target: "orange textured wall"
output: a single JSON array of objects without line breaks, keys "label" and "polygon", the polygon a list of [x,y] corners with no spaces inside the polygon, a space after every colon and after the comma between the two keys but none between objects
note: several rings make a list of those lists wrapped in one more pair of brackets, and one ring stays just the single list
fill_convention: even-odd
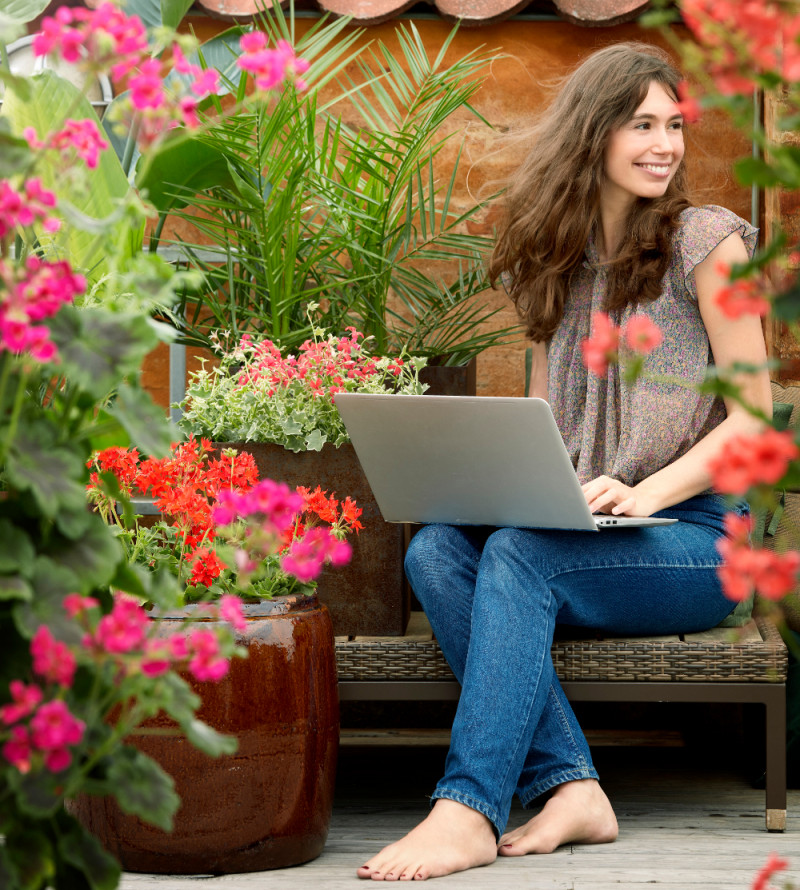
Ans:
[{"label": "orange textured wall", "polygon": [[[482,46],[501,54],[473,103],[477,111],[493,126],[489,127],[466,111],[451,119],[453,130],[464,132],[465,149],[460,168],[464,171],[458,201],[464,206],[513,173],[526,151],[524,132],[546,103],[552,84],[594,50],[618,41],[641,40],[665,46],[655,33],[631,24],[602,28],[583,28],[564,22],[512,20],[503,23],[460,31],[448,52],[454,57]],[[721,203],[748,219],[750,215],[750,192],[733,182],[730,165],[734,159],[750,152],[749,146],[721,116],[708,114],[702,122],[689,128],[687,159],[698,203]],[[524,383],[524,342],[521,338],[513,345],[490,349],[478,358],[478,393],[488,395],[522,395]],[[442,20],[428,19],[413,22],[432,52],[437,52],[450,30],[450,25]],[[503,310],[495,317],[498,327],[517,323],[513,312],[502,294],[488,292],[485,299]],[[395,23],[389,23],[366,30],[362,40],[384,41],[390,48],[396,45]],[[161,394],[166,378],[163,364],[147,364],[148,385],[162,404],[166,402]],[[192,24],[200,39],[207,39],[222,27],[211,19],[193,19]],[[492,229],[491,213],[476,227],[489,234]],[[455,155],[456,140],[442,157],[444,164]],[[312,24],[308,19],[298,22],[300,30]]]}]

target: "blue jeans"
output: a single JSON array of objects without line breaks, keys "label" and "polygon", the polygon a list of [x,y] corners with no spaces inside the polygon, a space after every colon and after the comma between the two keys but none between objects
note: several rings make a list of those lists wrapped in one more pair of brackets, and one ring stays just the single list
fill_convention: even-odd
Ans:
[{"label": "blue jeans", "polygon": [[514,792],[526,806],[542,794],[567,781],[597,777],[585,738],[554,672],[550,652],[556,623],[593,628],[619,635],[651,635],[701,631],[718,624],[734,606],[723,594],[715,570],[721,560],[714,544],[723,534],[723,517],[728,508],[721,497],[707,494],[695,497],[658,514],[682,520],[669,526],[584,532],[428,525],[413,537],[406,558],[406,574],[431,623],[440,646],[462,688],[443,776],[432,797],[459,801],[488,817],[499,837],[505,829]]}]

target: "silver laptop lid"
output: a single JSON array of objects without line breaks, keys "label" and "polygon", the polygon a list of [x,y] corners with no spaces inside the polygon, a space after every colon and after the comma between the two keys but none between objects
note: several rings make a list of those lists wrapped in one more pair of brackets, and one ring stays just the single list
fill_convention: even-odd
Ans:
[{"label": "silver laptop lid", "polygon": [[[547,401],[523,398],[341,393],[334,398],[385,521],[596,530],[598,525],[590,512]],[[674,520],[637,520],[621,522],[618,516],[612,526],[658,524]]]}]

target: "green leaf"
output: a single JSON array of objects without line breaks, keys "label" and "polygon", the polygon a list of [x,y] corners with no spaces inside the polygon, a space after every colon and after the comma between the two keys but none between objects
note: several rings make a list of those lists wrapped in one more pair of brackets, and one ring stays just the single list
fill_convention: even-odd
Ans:
[{"label": "green leaf", "polygon": [[[15,792],[20,811],[36,819],[47,818],[56,814],[64,804],[61,794],[64,778],[44,770],[30,772],[24,775],[14,771],[9,771],[9,784]],[[41,841],[45,840],[41,833],[26,832],[25,837],[33,843],[35,838]],[[39,851],[43,857],[46,853],[42,847]],[[13,856],[15,843],[12,841],[11,847]],[[35,855],[36,851],[31,849],[31,854]]]},{"label": "green leaf", "polygon": [[195,0],[161,0],[160,6],[161,10],[161,19],[164,25],[173,29],[177,28],[192,5]]},{"label": "green leaf", "polygon": [[31,584],[33,595],[29,602],[21,602],[13,606],[14,622],[19,632],[26,638],[31,638],[41,624],[47,624],[58,639],[75,644],[79,643],[82,635],[76,623],[69,618],[63,607],[63,600],[66,595],[73,592],[88,592],[80,587],[79,581],[75,574],[67,568],[58,564],[45,556],[38,556],[35,562]]},{"label": "green leaf", "polygon": [[774,167],[761,158],[747,157],[735,162],[734,167],[735,173],[740,183],[747,185],[757,185],[761,187],[767,187],[774,186],[780,183],[781,179]]},{"label": "green leaf", "polygon": [[149,29],[159,28],[162,24],[162,6],[159,0],[127,0],[125,7],[125,12],[129,15],[137,15]]},{"label": "green leaf", "polygon": [[31,587],[24,579],[19,576],[8,576],[4,575],[0,577],[0,600],[8,600],[15,599],[19,600],[30,601],[32,597]]},{"label": "green leaf", "polygon": [[321,451],[327,439],[324,433],[318,429],[314,429],[306,438],[306,446],[309,451]]},{"label": "green leaf", "polygon": [[8,573],[19,570],[22,575],[28,575],[32,569],[32,563],[35,556],[35,549],[28,535],[21,529],[17,527],[7,518],[0,518],[0,540],[2,544],[0,551],[0,573]]},{"label": "green leaf", "polygon": [[31,22],[44,12],[50,4],[50,0],[0,0],[0,13],[14,20],[23,24],[27,24]]},{"label": "green leaf", "polygon": [[[50,881],[55,873],[53,852],[50,842],[43,832],[31,830],[30,824],[21,830],[15,831],[8,836],[4,847],[8,869],[14,876],[10,884],[0,884],[3,888],[7,886],[19,890],[39,890],[50,885]],[[0,877],[3,869],[0,864]]]},{"label": "green leaf", "polygon": [[48,548],[47,554],[57,564],[73,572],[78,580],[80,593],[88,594],[93,588],[108,585],[124,555],[119,542],[109,527],[95,514],[90,514],[94,520],[79,540],[62,542],[60,546]]},{"label": "green leaf", "polygon": [[209,756],[216,757],[233,754],[237,750],[238,744],[236,737],[221,734],[207,724],[197,719],[193,719],[181,726],[191,744]]},{"label": "green leaf", "polygon": [[84,470],[83,462],[77,454],[63,447],[55,446],[52,442],[49,427],[42,427],[38,436],[36,427],[27,426],[18,431],[9,451],[6,468],[7,478],[11,487],[31,493],[44,516],[54,518],[60,510],[85,510],[85,492],[81,481]]},{"label": "green leaf", "polygon": [[[86,177],[63,177],[57,152],[49,152],[40,159],[36,169],[45,187],[54,191],[60,204],[68,203],[89,217],[100,220],[111,218],[120,203],[130,193],[130,186],[114,151],[109,148],[100,152],[98,166],[92,170],[85,168]],[[74,119],[93,119],[99,126],[99,120],[90,103],[73,84],[48,68],[28,78],[32,88],[31,96],[24,97],[12,87],[6,90],[3,102],[3,113],[11,123],[14,133],[21,135],[25,127],[32,126],[40,138],[62,125],[68,111]],[[70,261],[74,268],[91,274],[98,279],[107,272],[105,239],[71,226],[62,226],[61,231],[51,234],[38,232],[42,244]],[[136,225],[126,216],[117,221],[105,235],[116,244],[126,246],[129,255],[141,246],[144,223]]]},{"label": "green leaf", "polygon": [[128,434],[132,443],[142,452],[151,456],[162,457],[168,453],[171,443],[182,438],[178,430],[166,417],[163,410],[153,402],[149,394],[141,389],[124,384],[119,387],[117,396],[109,408],[109,413],[116,418]]},{"label": "green leaf", "polygon": [[116,754],[108,770],[108,778],[115,790],[115,796],[121,808],[127,813],[136,815],[143,820],[167,831],[172,829],[173,817],[180,804],[180,800],[174,789],[174,782],[157,763],[136,749],[125,745]]},{"label": "green leaf", "polygon": [[118,885],[121,874],[120,865],[110,853],[106,851],[97,839],[83,828],[74,818],[66,817],[69,821],[67,828],[59,831],[58,850],[62,859],[83,874],[92,890],[114,890]]},{"label": "green leaf", "polygon": [[120,378],[137,372],[147,351],[156,345],[157,339],[147,319],[140,314],[112,312],[102,307],[93,307],[82,310],[68,305],[63,307],[52,320],[50,327],[53,340],[58,347],[62,370],[66,377],[97,399],[107,395],[116,387]]},{"label": "green leaf", "polygon": [[200,704],[200,698],[182,678],[177,673],[171,672],[162,676],[162,684],[164,695],[164,710],[175,720],[182,725],[186,725],[195,718],[195,713]]},{"label": "green leaf", "polygon": [[194,196],[212,188],[233,188],[234,184],[225,156],[221,151],[193,136],[180,132],[174,138],[166,140],[151,156],[144,172],[136,177],[136,184],[147,196],[159,212],[166,212],[176,208],[184,207],[191,202]]},{"label": "green leaf", "polygon": [[[32,158],[32,154],[25,140],[11,135],[10,124],[6,118],[0,116],[0,178],[10,178],[28,167]],[[26,82],[20,83],[15,82],[20,79],[0,70],[0,75],[7,86],[11,85],[18,91],[24,91],[27,87]]]},{"label": "green leaf", "polygon": [[797,320],[800,316],[800,283],[795,282],[792,287],[775,297],[772,302],[772,314],[778,319],[789,322]]}]

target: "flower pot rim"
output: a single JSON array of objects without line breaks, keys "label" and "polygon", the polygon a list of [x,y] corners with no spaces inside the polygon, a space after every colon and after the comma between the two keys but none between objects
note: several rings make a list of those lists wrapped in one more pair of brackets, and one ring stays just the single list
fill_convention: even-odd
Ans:
[{"label": "flower pot rim", "polygon": [[[278,596],[270,600],[263,600],[259,602],[242,602],[242,612],[245,619],[276,616],[313,609],[319,607],[319,601],[316,593],[309,594],[295,594],[284,596]],[[197,621],[217,621],[224,620],[212,613],[202,614],[204,610],[214,607],[216,601],[212,600],[204,602],[187,604],[182,609],[163,612],[155,606],[150,613],[151,617],[169,621],[182,621],[188,618]]]}]

